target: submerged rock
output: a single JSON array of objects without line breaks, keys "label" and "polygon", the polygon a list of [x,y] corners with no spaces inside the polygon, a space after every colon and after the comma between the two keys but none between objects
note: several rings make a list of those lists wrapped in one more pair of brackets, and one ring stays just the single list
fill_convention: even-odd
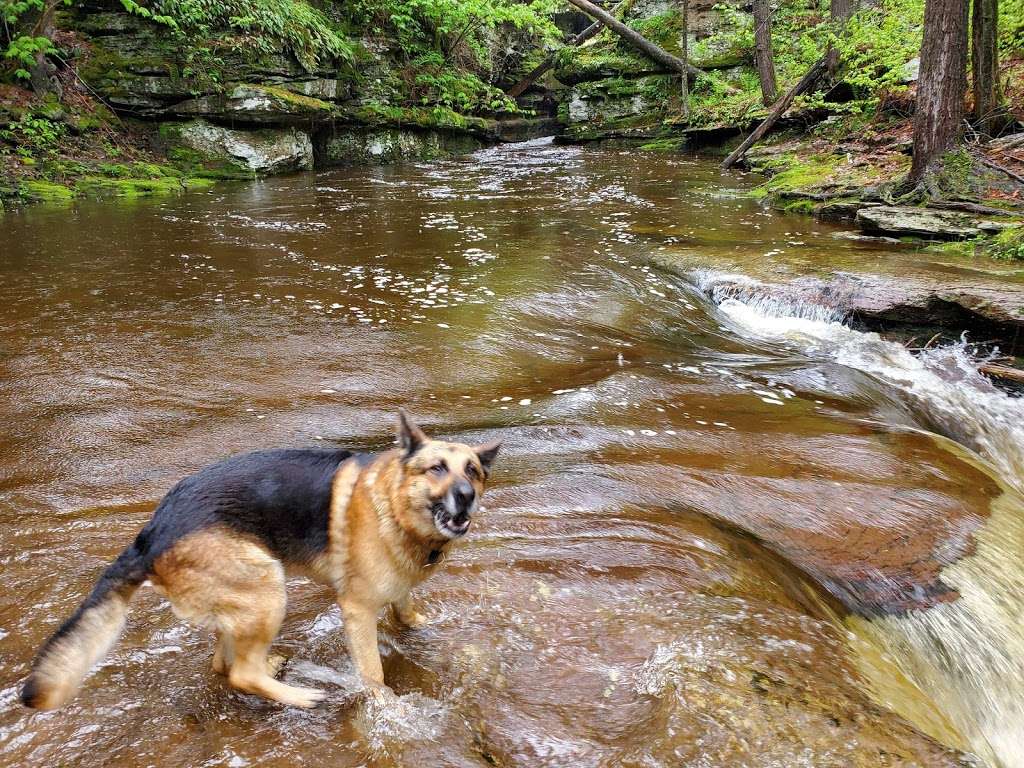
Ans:
[{"label": "submerged rock", "polygon": [[185,157],[219,175],[267,175],[299,170],[307,170],[313,168],[313,144],[309,134],[296,128],[271,128],[249,131],[230,129],[199,119],[181,124],[164,126],[163,137],[171,146],[172,156]]},{"label": "submerged rock", "polygon": [[876,206],[857,210],[856,221],[865,231],[897,234],[939,239],[960,239],[974,237],[980,234],[997,232],[1016,224],[980,217],[961,212],[902,206]]}]

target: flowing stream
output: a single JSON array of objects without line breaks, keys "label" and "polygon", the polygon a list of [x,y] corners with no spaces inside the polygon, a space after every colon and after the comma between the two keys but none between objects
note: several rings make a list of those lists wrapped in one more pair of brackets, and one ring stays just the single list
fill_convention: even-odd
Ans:
[{"label": "flowing stream", "polygon": [[[831,310],[714,290],[719,274],[687,265],[722,258],[763,268],[779,255],[898,268],[899,253],[836,237],[838,227],[763,210],[744,194],[757,180],[720,175],[709,160],[565,147],[536,140],[430,164],[297,175],[164,199],[29,209],[0,219],[0,563],[0,763],[8,765],[373,766],[1024,766],[1024,404],[987,384],[959,346],[912,355],[902,346],[843,326]],[[287,681],[326,688],[330,699],[313,712],[284,709],[232,691],[209,669],[211,638],[179,622],[151,588],[137,594],[124,638],[65,711],[36,714],[20,708],[16,692],[34,653],[180,476],[234,452],[283,445],[385,446],[400,404],[436,436],[506,440],[485,505],[466,542],[416,595],[431,623],[415,633],[382,623],[385,675],[399,697],[384,704],[367,702],[353,676],[331,594],[301,579],[290,583],[289,614],[279,640]]]}]

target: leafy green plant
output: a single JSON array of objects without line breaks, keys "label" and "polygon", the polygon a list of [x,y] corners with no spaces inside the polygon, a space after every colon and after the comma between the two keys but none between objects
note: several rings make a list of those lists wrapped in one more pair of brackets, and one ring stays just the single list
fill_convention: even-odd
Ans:
[{"label": "leafy green plant", "polygon": [[0,129],[0,141],[12,146],[16,155],[26,158],[30,158],[38,155],[45,156],[53,155],[59,147],[60,142],[68,132],[65,125],[27,112],[22,114],[18,121],[8,123],[5,128]]},{"label": "leafy green plant", "polygon": [[39,54],[48,55],[56,50],[51,39],[42,33],[44,29],[43,19],[50,15],[58,5],[70,5],[71,0],[0,0],[0,20],[2,24],[3,41],[0,45],[4,58],[14,66],[13,76],[17,79],[28,80],[31,76],[31,70],[35,65]]},{"label": "leafy green plant", "polygon": [[[258,55],[277,52],[283,45],[292,52],[304,67],[311,71],[329,58],[349,60],[353,57],[353,44],[334,27],[324,13],[302,0],[154,0],[155,13],[150,18],[167,23],[191,38],[207,38],[225,30],[233,36],[227,42],[237,48],[250,50]],[[121,0],[136,6],[133,0]]]}]

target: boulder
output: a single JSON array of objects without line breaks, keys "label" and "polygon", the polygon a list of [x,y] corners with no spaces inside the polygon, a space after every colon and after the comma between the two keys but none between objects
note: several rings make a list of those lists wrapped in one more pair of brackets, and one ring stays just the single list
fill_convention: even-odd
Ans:
[{"label": "boulder", "polygon": [[860,209],[856,215],[857,224],[865,231],[922,237],[932,239],[964,239],[978,236],[983,233],[993,233],[1016,225],[1016,222],[1004,221],[980,217],[962,212],[903,206],[877,206]]},{"label": "boulder", "polygon": [[313,144],[309,134],[294,127],[242,130],[230,129],[199,119],[184,123],[164,125],[160,133],[170,146],[170,155],[180,161],[185,161],[215,175],[226,176],[239,176],[270,175],[299,170],[308,170],[313,168]]}]

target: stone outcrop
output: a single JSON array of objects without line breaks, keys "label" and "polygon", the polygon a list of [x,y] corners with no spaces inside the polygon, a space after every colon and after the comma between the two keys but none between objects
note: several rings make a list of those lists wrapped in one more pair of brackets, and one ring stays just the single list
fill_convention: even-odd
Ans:
[{"label": "stone outcrop", "polygon": [[205,165],[208,170],[219,175],[248,177],[312,169],[314,164],[313,143],[308,133],[293,127],[265,128],[254,130],[236,130],[213,124],[205,120],[198,119],[184,123],[164,125],[162,134],[171,149],[172,157]]},{"label": "stone outcrop", "polygon": [[159,24],[119,10],[115,4],[93,1],[62,12],[61,28],[73,30],[89,50],[77,70],[92,91],[123,117],[159,125],[159,138],[172,160],[192,172],[210,176],[249,177],[322,167],[424,160],[475,150],[489,143],[522,140],[556,132],[559,126],[549,118],[498,120],[461,115],[447,109],[399,107],[390,103],[389,51],[376,41],[364,40],[364,59],[358,70],[341,62],[327,62],[308,69],[284,51],[245,55],[231,50],[219,51],[216,77],[182,56],[173,39]]},{"label": "stone outcrop", "polygon": [[897,206],[872,206],[858,209],[856,213],[856,222],[863,230],[875,233],[916,236],[937,239],[962,239],[975,237],[981,234],[993,234],[1008,228],[1019,225],[1019,221],[1010,221],[973,215],[968,213],[917,207]]},{"label": "stone outcrop", "polygon": [[734,297],[745,301],[768,299],[792,306],[821,307],[837,318],[845,318],[856,327],[871,330],[897,332],[906,331],[923,337],[922,343],[934,332],[956,337],[966,330],[972,340],[996,341],[1004,352],[1018,354],[1024,353],[1024,284],[991,279],[951,279],[949,275],[938,275],[930,279],[915,275],[892,276],[837,272],[827,278],[801,274],[785,281],[761,281],[738,275],[698,273],[697,283],[704,292],[716,301]]}]

